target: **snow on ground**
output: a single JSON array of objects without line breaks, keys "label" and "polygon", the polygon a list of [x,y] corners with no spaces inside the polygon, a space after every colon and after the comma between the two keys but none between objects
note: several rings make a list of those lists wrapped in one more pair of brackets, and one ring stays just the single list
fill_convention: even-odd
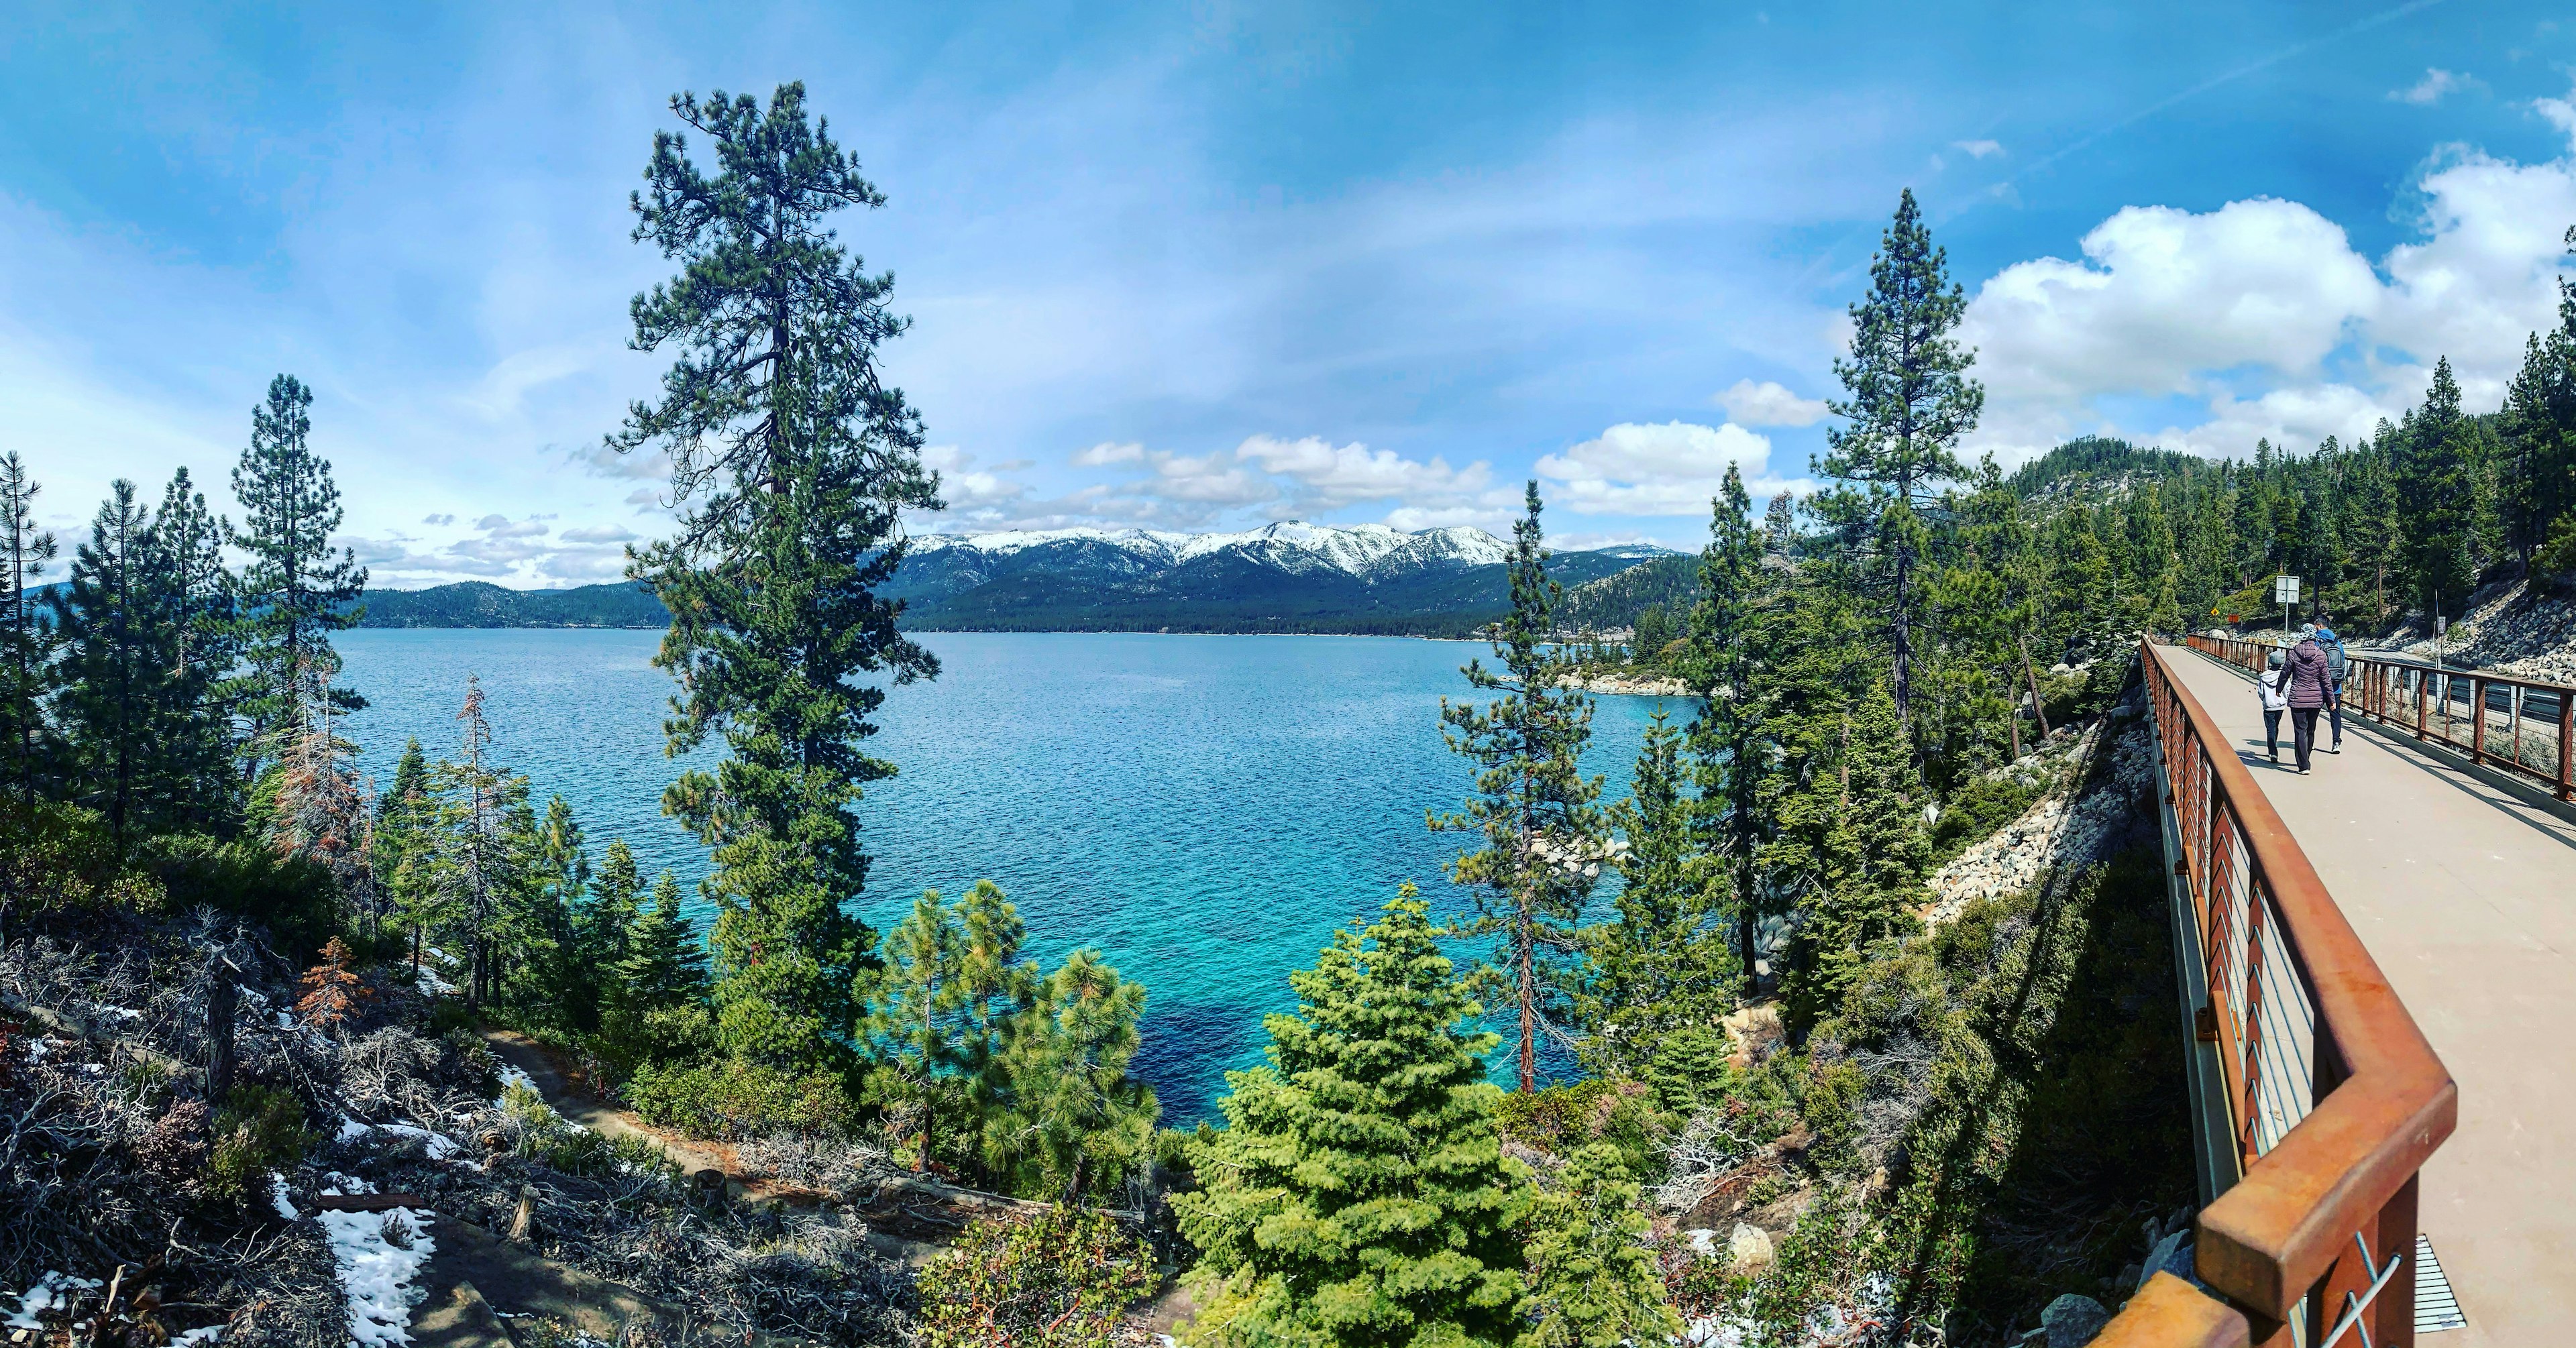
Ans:
[{"label": "snow on ground", "polygon": [[350,1141],[375,1132],[382,1132],[405,1138],[415,1138],[422,1141],[430,1160],[450,1160],[463,1150],[452,1138],[443,1133],[408,1124],[370,1124],[345,1116],[335,1139],[341,1141]]},{"label": "snow on ground", "polygon": [[102,1286],[101,1280],[77,1278],[57,1271],[46,1271],[32,1288],[18,1297],[18,1309],[0,1324],[1,1329],[40,1330],[44,1328],[38,1317],[45,1312],[66,1307],[80,1291],[95,1291]]},{"label": "snow on ground", "polygon": [[522,1087],[542,1101],[543,1095],[530,1075],[515,1065],[504,1062],[499,1069],[501,1092],[492,1103],[497,1107],[506,1108],[508,1097],[512,1087]]},{"label": "snow on ground", "polygon": [[[384,1213],[321,1211],[315,1215],[328,1240],[350,1310],[353,1348],[389,1348],[410,1343],[408,1328],[411,1308],[426,1294],[412,1284],[435,1251],[425,1213],[397,1207]],[[408,1228],[406,1244],[398,1244],[386,1235],[389,1226]]]},{"label": "snow on ground", "polygon": [[272,1171],[271,1176],[272,1181],[271,1194],[275,1209],[284,1220],[291,1221],[298,1220],[298,1212],[291,1202],[287,1182],[282,1174]]}]

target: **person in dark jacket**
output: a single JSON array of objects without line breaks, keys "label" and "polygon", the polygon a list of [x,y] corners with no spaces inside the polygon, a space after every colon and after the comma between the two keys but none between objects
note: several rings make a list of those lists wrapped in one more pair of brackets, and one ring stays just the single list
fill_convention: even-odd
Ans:
[{"label": "person in dark jacket", "polygon": [[2339,754],[2343,728],[2340,703],[2349,666],[2348,652],[2339,634],[2331,625],[2329,616],[2321,614],[2315,638],[2328,659],[2330,686],[2327,710],[2332,733],[2328,753]]},{"label": "person in dark jacket", "polygon": [[2294,748],[2297,771],[2303,775],[2310,772],[2317,720],[2331,697],[2331,678],[2328,658],[2311,632],[2304,635],[2285,661],[2289,687],[2288,696],[2294,732]]}]

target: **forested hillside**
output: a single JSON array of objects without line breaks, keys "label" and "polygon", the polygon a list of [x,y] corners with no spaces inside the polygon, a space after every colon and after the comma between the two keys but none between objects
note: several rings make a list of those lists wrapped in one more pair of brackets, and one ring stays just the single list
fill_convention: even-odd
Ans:
[{"label": "forested hillside", "polygon": [[514,590],[484,582],[469,581],[417,590],[370,589],[363,594],[360,626],[418,628],[577,627],[661,629],[669,624],[669,611],[637,582],[625,582],[550,590]]},{"label": "forested hillside", "polygon": [[[0,1276],[49,1343],[401,1343],[425,1263],[467,1249],[640,1308],[580,1332],[635,1343],[1135,1343],[1155,1297],[1184,1345],[1771,1343],[2019,1343],[2065,1296],[2116,1307],[2194,1202],[2178,1027],[2159,1018],[2174,985],[2135,680],[2137,640],[2231,611],[2281,567],[2312,577],[2314,602],[2370,624],[2462,596],[2482,578],[2564,572],[2576,550],[2576,297],[2493,417],[2469,416],[2439,361],[2423,404],[2361,442],[2211,462],[2090,439],[2010,475],[1958,453],[1984,413],[1958,287],[1912,193],[1902,194],[1859,298],[1817,492],[1757,506],[1730,465],[1697,557],[1549,556],[1537,483],[1500,558],[1422,580],[1416,612],[1492,615],[1457,692],[1417,727],[1461,756],[1457,809],[1423,821],[1458,844],[1441,893],[1350,895],[1357,916],[1282,980],[1297,1006],[1262,1022],[1263,1064],[1230,1075],[1224,1126],[1171,1131],[1138,1068],[1148,992],[1084,944],[1042,968],[1010,897],[990,879],[923,895],[885,932],[859,919],[894,764],[869,752],[884,703],[943,670],[899,619],[904,514],[937,508],[922,419],[884,375],[893,274],[869,270],[829,222],[883,199],[790,83],[768,98],[678,95],[631,209],[672,278],[632,298],[633,345],[671,363],[605,444],[669,466],[682,527],[633,562],[672,616],[655,663],[674,677],[671,750],[707,749],[658,802],[708,850],[704,930],[684,921],[681,885],[531,786],[492,738],[486,691],[465,680],[452,754],[412,745],[386,781],[359,773],[340,718],[366,704],[334,654],[368,576],[340,549],[338,484],[311,446],[313,393],[280,374],[253,411],[229,522],[181,470],[154,500],[119,480],[69,559],[36,524],[37,485],[16,453],[0,454],[0,1110]],[[1688,689],[1687,720],[1656,716],[1622,799],[1587,773],[1586,662],[1644,666]],[[1935,901],[1941,865],[2049,799],[2080,800],[2099,828],[2033,861],[2028,889],[1951,905]],[[1351,627],[1371,613],[1267,592],[1230,599],[1236,619]],[[1180,615],[1262,578],[1222,560],[1209,585],[1122,600],[1122,615]],[[1037,584],[976,599],[986,620],[1065,621],[1080,605]],[[1640,639],[1616,650],[1559,634],[1634,599]],[[572,1342],[572,1329],[511,1322],[500,1341]],[[557,1107],[611,1111],[619,1130],[573,1128]],[[1323,883],[1283,858],[1277,886]]]}]

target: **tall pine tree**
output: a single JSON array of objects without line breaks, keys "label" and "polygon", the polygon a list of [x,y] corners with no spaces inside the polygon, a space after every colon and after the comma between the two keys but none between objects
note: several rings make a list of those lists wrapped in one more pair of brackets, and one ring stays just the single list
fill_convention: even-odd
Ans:
[{"label": "tall pine tree", "polygon": [[56,622],[64,649],[57,711],[69,743],[74,800],[100,812],[120,850],[134,837],[168,828],[189,813],[193,783],[185,764],[174,764],[163,752],[169,741],[183,740],[197,709],[177,673],[179,631],[173,606],[155,566],[158,544],[131,482],[119,478],[92,521],[91,538],[77,549],[68,587],[55,593]]},{"label": "tall pine tree", "polygon": [[1480,916],[1473,930],[1495,938],[1498,969],[1518,1016],[1517,1070],[1520,1090],[1535,1090],[1537,1034],[1561,999],[1561,983],[1579,945],[1577,925],[1605,854],[1601,846],[1600,777],[1582,777],[1578,760],[1589,739],[1593,703],[1569,682],[1573,667],[1566,650],[1552,644],[1552,614],[1562,601],[1562,587],[1547,574],[1537,485],[1527,484],[1525,517],[1516,523],[1508,573],[1512,608],[1498,623],[1491,644],[1503,667],[1498,673],[1474,658],[1462,671],[1474,689],[1501,694],[1485,707],[1441,699],[1444,737],[1452,750],[1476,763],[1476,794],[1457,814],[1428,816],[1433,830],[1474,833],[1482,845],[1450,864],[1451,879],[1473,891]]},{"label": "tall pine tree", "polygon": [[240,529],[223,524],[228,541],[248,556],[238,579],[245,660],[238,704],[249,725],[244,747],[254,776],[262,762],[275,756],[278,736],[294,734],[302,695],[299,681],[311,677],[340,711],[359,711],[366,703],[352,690],[329,684],[341,668],[329,634],[352,626],[360,614],[352,609],[368,579],[350,549],[333,547],[329,537],[344,519],[330,463],[311,451],[310,391],[290,374],[275,377],[263,405],[254,409],[251,440],[232,473],[232,487],[245,515]]},{"label": "tall pine tree", "polygon": [[1581,1057],[1597,1073],[1634,1077],[1668,1037],[1687,1030],[1711,1031],[1733,1006],[1738,974],[1723,913],[1726,877],[1720,858],[1703,850],[1697,825],[1702,803],[1692,797],[1681,750],[1683,736],[1659,708],[1653,715],[1635,769],[1631,796],[1611,808],[1610,817],[1628,845],[1617,861],[1624,882],[1615,903],[1616,919],[1583,929],[1587,968],[1576,1002],[1586,1036]]},{"label": "tall pine tree", "polygon": [[1965,474],[1953,447],[1976,424],[1983,407],[1983,387],[1965,375],[1975,356],[1951,335],[1965,312],[1964,291],[1947,276],[1945,251],[1936,247],[1908,188],[1874,260],[1870,295],[1849,309],[1854,326],[1849,356],[1833,365],[1847,395],[1829,406],[1849,424],[1827,430],[1828,449],[1817,470],[1835,482],[1814,500],[1836,539],[1845,581],[1864,597],[1875,636],[1885,644],[1890,686],[1900,719],[1911,727],[1917,646],[1924,641],[1933,540],[1927,516],[1943,486]]},{"label": "tall pine tree", "polygon": [[52,686],[58,631],[38,610],[36,590],[57,550],[54,536],[37,525],[32,507],[41,487],[31,479],[17,451],[0,452],[0,792],[21,809],[31,809],[58,755],[58,742],[45,710]]},{"label": "tall pine tree", "polygon": [[802,85],[782,85],[764,109],[752,96],[674,97],[673,113],[711,143],[718,167],[711,176],[691,161],[682,136],[657,132],[644,192],[635,194],[636,236],[681,263],[681,276],[633,299],[636,349],[681,348],[656,402],[638,402],[608,444],[620,452],[656,447],[670,455],[675,500],[689,506],[677,537],[634,557],[629,567],[675,615],[656,662],[680,680],[669,748],[683,754],[717,734],[730,751],[715,773],[690,770],[666,793],[665,807],[715,850],[707,891],[720,908],[714,933],[721,1032],[732,1053],[783,1067],[843,1068],[860,1013],[857,979],[871,960],[875,935],[846,911],[867,880],[857,809],[864,787],[896,769],[862,751],[884,688],[937,673],[936,659],[896,628],[900,604],[878,594],[904,560],[900,512],[938,508],[935,478],[920,465],[920,418],[881,376],[877,349],[907,326],[885,306],[892,278],[868,274],[822,222],[836,209],[881,206],[884,198],[806,109]]}]

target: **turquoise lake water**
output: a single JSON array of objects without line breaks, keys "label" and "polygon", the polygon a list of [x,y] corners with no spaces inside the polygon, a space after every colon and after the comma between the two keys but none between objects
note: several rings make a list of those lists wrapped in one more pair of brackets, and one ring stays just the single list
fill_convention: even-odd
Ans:
[{"label": "turquoise lake water", "polygon": [[[1425,809],[1452,810],[1472,784],[1470,767],[1441,742],[1438,700],[1469,693],[1459,668],[1481,645],[1378,638],[1084,634],[930,634],[923,638],[945,665],[939,680],[890,690],[871,749],[900,767],[861,807],[872,878],[853,910],[881,931],[900,919],[923,887],[954,894],[983,877],[1004,887],[1027,923],[1030,953],[1050,967],[1074,946],[1090,944],[1149,991],[1138,1074],[1156,1087],[1169,1125],[1216,1117],[1224,1071],[1262,1061],[1262,1014],[1294,1006],[1284,975],[1310,964],[1335,927],[1372,912],[1410,879],[1439,907],[1459,903],[1441,870],[1462,839],[1426,830]],[[469,672],[482,678],[499,761],[531,778],[535,800],[564,795],[597,850],[623,837],[649,873],[668,866],[691,884],[706,872],[705,851],[658,811],[660,792],[684,765],[663,756],[661,725],[672,683],[649,663],[659,632],[536,630],[360,630],[339,635],[348,680],[373,704],[347,724],[380,785],[410,735],[434,758],[456,753],[456,713]],[[1624,794],[1633,757],[1656,705],[1685,719],[1687,705],[1633,697],[1599,698],[1587,769],[1608,776],[1606,800]]]}]

